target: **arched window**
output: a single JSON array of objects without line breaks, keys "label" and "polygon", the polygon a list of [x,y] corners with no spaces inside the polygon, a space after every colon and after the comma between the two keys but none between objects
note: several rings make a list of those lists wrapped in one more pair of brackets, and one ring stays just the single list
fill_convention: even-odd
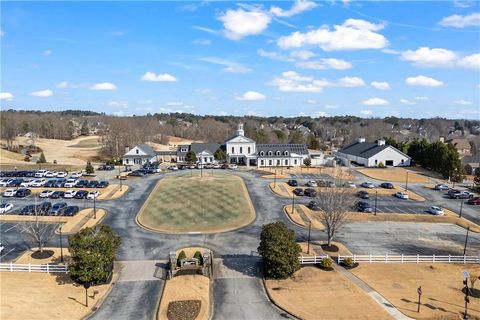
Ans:
[{"label": "arched window", "polygon": [[264,151],[260,151],[259,155],[260,153],[260,156],[264,156]]},{"label": "arched window", "polygon": [[284,151],[284,155],[287,156],[289,155],[289,152],[288,151]]},{"label": "arched window", "polygon": [[268,155],[271,156],[273,155],[273,152],[272,151],[268,151]]},{"label": "arched window", "polygon": [[276,152],[276,156],[280,156],[281,153],[278,149]]}]

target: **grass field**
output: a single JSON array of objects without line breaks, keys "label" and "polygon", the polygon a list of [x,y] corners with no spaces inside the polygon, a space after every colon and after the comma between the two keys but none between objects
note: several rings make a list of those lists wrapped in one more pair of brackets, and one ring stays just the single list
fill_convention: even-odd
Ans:
[{"label": "grass field", "polygon": [[192,232],[209,233],[220,232],[235,229],[248,224],[255,219],[255,212],[246,188],[241,178],[227,174],[222,174],[204,177],[187,175],[180,176],[171,176],[160,180],[141,210],[137,218],[138,223],[148,229],[161,232],[174,233],[187,233]]},{"label": "grass field", "polygon": [[382,169],[378,168],[372,168],[358,169],[357,171],[363,174],[368,177],[378,180],[394,182],[405,182],[407,177],[407,171],[408,173],[408,182],[413,183],[428,183],[429,179],[426,177],[416,173],[412,171],[407,170],[403,168],[395,167],[397,168],[386,168]]}]

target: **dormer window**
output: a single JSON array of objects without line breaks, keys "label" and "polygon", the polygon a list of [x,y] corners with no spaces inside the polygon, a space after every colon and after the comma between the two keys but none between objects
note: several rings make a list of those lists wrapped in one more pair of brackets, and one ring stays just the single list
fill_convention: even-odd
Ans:
[{"label": "dormer window", "polygon": [[289,155],[288,151],[284,151],[284,155],[287,156]]},{"label": "dormer window", "polygon": [[139,154],[139,149],[136,149],[136,154]]},{"label": "dormer window", "polygon": [[280,156],[280,151],[277,150],[276,152],[276,156]]},{"label": "dormer window", "polygon": [[271,156],[273,155],[273,152],[272,151],[268,151],[268,155]]},{"label": "dormer window", "polygon": [[264,151],[260,151],[259,155],[260,153],[260,156],[264,156]]}]

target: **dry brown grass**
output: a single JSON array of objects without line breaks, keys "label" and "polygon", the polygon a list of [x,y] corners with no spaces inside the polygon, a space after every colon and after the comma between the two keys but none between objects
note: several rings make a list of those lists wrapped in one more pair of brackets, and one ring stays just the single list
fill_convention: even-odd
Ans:
[{"label": "dry brown grass", "polygon": [[[464,303],[464,295],[461,291],[462,287],[462,274],[465,269],[472,274],[480,275],[480,265],[436,264],[431,265],[425,264],[380,264],[362,264],[358,267],[351,270],[356,276],[362,279],[392,303],[400,311],[406,315],[418,319],[461,319]],[[480,319],[480,298],[470,297],[469,314],[471,318],[476,315],[476,319]],[[423,293],[421,311],[417,314],[417,289],[421,285]]]},{"label": "dry brown grass", "polygon": [[405,169],[396,167],[397,168],[374,168],[358,169],[357,171],[373,179],[394,182],[406,182],[407,171],[408,173],[408,181],[412,183],[428,183],[429,179],[410,170]]},{"label": "dry brown grass", "polygon": [[350,180],[356,180],[357,178],[348,172],[348,168],[336,167],[335,168],[329,167],[306,167],[302,166],[300,167],[295,167],[285,168],[281,167],[277,168],[272,167],[258,168],[258,170],[267,173],[269,173],[262,178],[274,179],[276,171],[276,179],[286,179],[290,178],[290,174],[326,174],[330,176],[335,179]]},{"label": "dry brown grass", "polygon": [[290,278],[283,280],[266,280],[266,287],[273,301],[287,311],[302,319],[391,319],[391,317],[371,298],[342,275],[336,271],[324,271],[315,267],[304,267],[298,271]]},{"label": "dry brown grass", "polygon": [[210,315],[210,282],[209,278],[202,275],[184,275],[182,276],[177,276],[166,282],[157,315],[157,320],[163,320],[167,319],[167,315],[168,305],[170,302],[186,300],[201,300],[201,308],[199,314],[196,319],[199,320],[208,320]]},{"label": "dry brown grass", "polygon": [[311,228],[315,230],[324,230],[325,226],[323,224],[316,214],[316,212],[311,210],[302,204],[296,204],[294,209],[292,213],[292,205],[287,205],[284,207],[284,211],[289,219],[294,223],[300,226],[308,227],[309,221],[311,221]]},{"label": "dry brown grass", "polygon": [[[61,256],[61,252],[60,248],[52,247],[46,247],[42,249],[45,251],[49,251],[54,252],[52,256],[40,259],[32,257],[32,254],[38,250],[37,248],[28,250],[15,259],[14,263],[21,264],[29,264],[27,263],[36,264],[59,263]],[[69,248],[63,248],[64,262],[68,262],[70,258]]]}]

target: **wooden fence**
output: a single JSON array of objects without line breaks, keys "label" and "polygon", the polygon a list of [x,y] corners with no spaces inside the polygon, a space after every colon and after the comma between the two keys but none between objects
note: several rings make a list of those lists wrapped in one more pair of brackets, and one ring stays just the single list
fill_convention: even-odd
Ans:
[{"label": "wooden fence", "polygon": [[29,272],[52,273],[68,273],[68,265],[52,264],[44,264],[40,265],[34,264],[18,264],[10,262],[11,263],[0,263],[0,271],[15,272]]},{"label": "wooden fence", "polygon": [[327,255],[321,255],[319,256],[300,256],[299,259],[301,265],[312,264],[320,264],[321,260],[325,258],[329,258],[329,256]]},{"label": "wooden fence", "polygon": [[351,258],[354,263],[360,262],[373,263],[441,263],[472,264],[480,264],[480,256],[464,256],[442,255],[392,255],[387,254],[383,255],[358,255],[342,256],[338,256],[338,262],[340,263],[347,258]]}]

